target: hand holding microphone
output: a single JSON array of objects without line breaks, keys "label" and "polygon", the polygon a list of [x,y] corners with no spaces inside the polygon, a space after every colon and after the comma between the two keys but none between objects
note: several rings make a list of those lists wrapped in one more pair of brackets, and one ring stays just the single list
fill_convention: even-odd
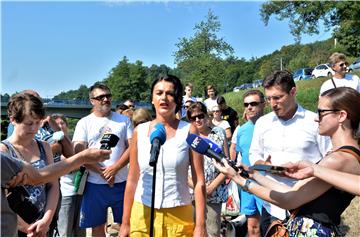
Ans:
[{"label": "hand holding microphone", "polygon": [[199,153],[215,159],[218,163],[223,164],[222,160],[225,159],[230,166],[243,177],[245,178],[249,178],[249,174],[245,171],[243,167],[237,167],[234,161],[230,160],[223,155],[222,152],[218,153],[215,150],[219,151],[219,149],[222,150],[215,143],[211,142],[211,148],[207,138],[206,140],[195,134],[189,134],[186,140],[189,146],[194,150]]}]

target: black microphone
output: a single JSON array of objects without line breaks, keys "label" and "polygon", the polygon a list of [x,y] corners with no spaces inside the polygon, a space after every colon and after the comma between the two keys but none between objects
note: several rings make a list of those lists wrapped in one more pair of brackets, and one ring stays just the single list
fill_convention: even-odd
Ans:
[{"label": "black microphone", "polygon": [[[245,171],[243,167],[237,167],[234,161],[231,160],[225,157],[223,153],[218,153],[213,150],[210,146],[208,142],[199,136],[195,134],[189,134],[186,140],[189,146],[194,150],[199,153],[215,159],[218,162],[222,164],[222,159],[226,159],[229,164],[236,172],[240,171],[240,175],[245,178],[249,178],[247,171]],[[214,146],[214,144],[211,145]]]},{"label": "black microphone", "polygon": [[155,125],[152,132],[150,136],[150,143],[152,144],[150,152],[150,158],[149,165],[153,167],[157,166],[156,165],[160,150],[161,145],[163,145],[166,140],[166,133],[164,125],[161,123],[159,123]]}]

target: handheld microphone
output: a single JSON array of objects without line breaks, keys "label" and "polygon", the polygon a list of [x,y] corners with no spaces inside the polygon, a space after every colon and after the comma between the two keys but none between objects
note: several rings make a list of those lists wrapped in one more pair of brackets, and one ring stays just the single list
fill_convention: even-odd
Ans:
[{"label": "handheld microphone", "polygon": [[164,125],[161,123],[159,123],[155,125],[151,133],[150,138],[151,147],[150,154],[150,158],[149,165],[153,167],[157,166],[156,165],[160,150],[161,145],[163,145],[166,140],[166,133]]},{"label": "handheld microphone", "polygon": [[216,143],[211,140],[207,138],[201,138],[207,142],[212,150],[219,154],[223,152],[222,151],[221,147],[219,147]]},{"label": "handheld microphone", "polygon": [[236,172],[240,172],[240,175],[245,178],[249,177],[248,173],[242,168],[244,167],[237,167],[234,161],[230,160],[227,158],[221,153],[217,153],[213,150],[210,147],[210,146],[206,140],[195,134],[189,134],[186,140],[188,144],[192,149],[201,154],[205,155],[214,159],[218,162],[222,164],[222,159],[226,159],[229,164]]},{"label": "handheld microphone", "polygon": [[110,150],[113,147],[115,147],[119,140],[119,138],[118,136],[114,134],[113,134],[108,133],[104,134],[100,141],[101,145],[100,149]]}]

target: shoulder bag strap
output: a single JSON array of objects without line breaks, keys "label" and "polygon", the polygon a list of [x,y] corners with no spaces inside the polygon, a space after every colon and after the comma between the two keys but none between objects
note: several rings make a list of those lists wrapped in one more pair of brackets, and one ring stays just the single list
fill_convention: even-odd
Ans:
[{"label": "shoulder bag strap", "polygon": [[360,164],[360,150],[352,146],[343,146],[339,148],[338,151],[346,152],[347,153],[351,154],[355,157],[356,157]]},{"label": "shoulder bag strap", "polygon": [[331,80],[334,86],[334,88],[338,88],[337,87],[334,81],[333,77],[331,77]]}]

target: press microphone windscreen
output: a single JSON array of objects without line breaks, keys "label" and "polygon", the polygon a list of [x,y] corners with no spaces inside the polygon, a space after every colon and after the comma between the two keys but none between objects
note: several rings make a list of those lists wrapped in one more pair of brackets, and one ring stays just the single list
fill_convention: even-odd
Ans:
[{"label": "press microphone windscreen", "polygon": [[152,144],[154,139],[158,139],[159,140],[161,145],[163,145],[165,143],[166,139],[166,133],[164,125],[161,123],[157,123],[152,130],[151,134],[150,135],[150,143]]}]

